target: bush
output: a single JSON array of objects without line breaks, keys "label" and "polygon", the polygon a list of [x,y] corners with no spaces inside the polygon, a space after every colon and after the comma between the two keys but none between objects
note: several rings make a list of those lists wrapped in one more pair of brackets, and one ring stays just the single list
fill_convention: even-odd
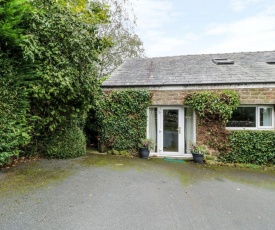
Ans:
[{"label": "bush", "polygon": [[58,130],[54,132],[52,136],[46,140],[46,149],[45,153],[46,157],[51,158],[57,158],[62,159],[75,158],[83,155],[86,151],[86,142],[85,137],[81,129],[76,125],[68,125],[67,127],[58,129]]},{"label": "bush", "polygon": [[275,164],[275,131],[233,131],[229,138],[230,151],[228,153],[221,156],[221,160],[225,162],[250,164],[265,165]]},{"label": "bush", "polygon": [[114,91],[107,95],[99,102],[97,107],[96,116],[98,124],[99,132],[99,139],[100,143],[104,145],[109,149],[115,149],[119,151],[125,150],[129,151],[137,149],[140,139],[146,137],[147,117],[147,108],[150,104],[151,96],[149,92],[145,90],[122,90],[120,91]]},{"label": "bush", "polygon": [[17,157],[21,151],[21,147],[26,145],[30,140],[30,134],[31,128],[27,121],[27,113],[29,106],[27,98],[23,88],[13,86],[12,82],[5,81],[1,79],[0,86],[0,167],[4,164],[9,162],[12,157]]}]

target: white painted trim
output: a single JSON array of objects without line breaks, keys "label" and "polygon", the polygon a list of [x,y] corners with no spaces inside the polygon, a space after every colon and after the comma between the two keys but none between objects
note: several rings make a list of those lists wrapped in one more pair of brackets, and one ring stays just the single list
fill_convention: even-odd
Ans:
[{"label": "white painted trim", "polygon": [[208,90],[215,89],[213,90],[222,89],[220,90],[225,89],[253,89],[260,88],[258,89],[267,88],[275,88],[275,84],[242,84],[236,85],[238,84],[234,84],[230,85],[210,85],[186,86],[159,86],[145,87],[146,89],[151,90],[170,91],[170,90],[174,91],[179,90],[205,90],[210,89]]},{"label": "white painted trim", "polygon": [[[158,152],[151,152],[150,155],[152,158],[153,156],[160,157],[181,157],[192,158],[192,154],[187,154],[184,149],[185,147],[185,132],[184,134],[185,126],[184,119],[185,115],[185,111],[184,109],[188,106],[170,106],[164,105],[166,106],[152,106],[148,107],[147,112],[147,129],[146,133],[148,138],[149,136],[149,109],[152,108],[157,108],[157,136],[158,134],[157,141],[157,147]],[[163,152],[159,149],[163,150],[163,137],[161,133],[163,127],[162,126],[163,113],[161,112],[166,109],[174,109],[179,110],[179,127],[181,127],[181,134],[179,137],[179,154],[176,154],[172,152]],[[193,118],[194,116],[193,123],[193,139],[195,143],[196,141],[196,114],[194,110],[193,111]]]},{"label": "white painted trim", "polygon": [[195,110],[193,108],[193,118],[194,116],[193,123],[193,129],[194,127],[193,133],[193,137],[194,143],[196,143],[196,139],[197,135],[196,136],[197,132],[197,119]]},{"label": "white painted trim", "polygon": [[147,85],[142,86],[138,86],[120,87],[121,86],[107,88],[109,87],[104,87],[103,90],[107,90],[122,89],[128,89],[126,88],[133,89],[131,88],[150,90],[158,90],[162,91],[171,90],[197,90],[216,89],[250,89],[260,88],[258,89],[265,88],[275,88],[275,83],[265,83],[267,84],[261,83],[258,84],[256,83],[252,84],[233,84],[205,85],[193,85],[191,84],[190,86],[186,85],[182,86],[164,86],[166,85],[160,86],[145,86]]},{"label": "white painted trim", "polygon": [[[170,156],[174,155],[179,156],[184,154],[184,107],[182,106],[161,106],[159,108],[161,112],[159,118],[160,123],[159,130],[160,135],[159,136],[159,143],[160,143],[158,151],[158,155]],[[178,110],[178,126],[180,129],[180,133],[178,133],[178,151],[177,153],[173,152],[164,152],[163,147],[163,134],[164,136],[163,129],[164,129],[163,124],[163,111],[166,110]]]},{"label": "white painted trim", "polygon": [[181,159],[192,160],[193,158],[192,154],[175,155],[159,155],[156,153],[150,153],[149,157],[164,158],[164,157],[175,158]]},{"label": "white painted trim", "polygon": [[[258,112],[257,110],[258,116],[258,127],[256,128],[265,130],[268,129],[274,129],[274,106],[268,106],[264,105],[262,106],[258,106],[257,108]],[[272,125],[270,126],[260,126],[260,111],[261,107],[262,109],[267,108],[271,108],[272,110],[272,116],[271,114],[272,120]]]},{"label": "white painted trim", "polygon": [[[258,104],[254,105],[250,104],[252,105],[245,104],[247,105],[241,105],[238,107],[255,107],[256,109],[256,127],[226,127],[227,130],[233,130],[231,131],[238,130],[274,130],[274,121],[275,117],[274,112],[274,106],[272,105],[260,105]],[[272,126],[260,126],[260,108],[271,108],[272,110]]]}]

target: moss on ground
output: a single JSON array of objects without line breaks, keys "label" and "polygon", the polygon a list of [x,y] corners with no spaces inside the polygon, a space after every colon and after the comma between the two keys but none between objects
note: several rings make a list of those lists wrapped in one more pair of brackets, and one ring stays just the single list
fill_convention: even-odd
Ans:
[{"label": "moss on ground", "polygon": [[46,167],[39,162],[35,162],[27,163],[18,167],[10,169],[5,170],[4,177],[0,179],[1,184],[0,191],[0,196],[11,195],[15,193],[27,193],[37,189],[49,186],[50,184],[59,182],[65,179],[72,174],[72,170],[68,168],[57,167],[57,166],[51,164],[51,161],[48,161]]},{"label": "moss on ground", "polygon": [[180,180],[183,186],[185,187],[197,182],[208,180],[233,181],[238,183],[242,183],[265,188],[275,189],[275,171],[271,169],[261,168],[246,168],[210,165],[201,165],[190,162],[179,163],[177,162],[167,162],[162,159],[154,158],[146,160],[138,158],[100,154],[91,148],[85,156],[71,160],[42,160],[35,162],[30,162],[17,166],[14,168],[2,170],[0,173],[0,196],[9,195],[16,193],[27,193],[37,189],[51,187],[52,184],[60,183],[74,173],[76,173],[83,167],[107,167],[111,170],[134,170],[168,176]]}]

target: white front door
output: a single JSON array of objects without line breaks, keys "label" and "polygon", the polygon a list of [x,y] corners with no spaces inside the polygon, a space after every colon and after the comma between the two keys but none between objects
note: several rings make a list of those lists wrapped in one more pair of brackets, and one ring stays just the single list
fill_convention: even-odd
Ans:
[{"label": "white front door", "polygon": [[183,108],[179,107],[160,107],[159,110],[160,119],[158,120],[160,121],[159,128],[159,147],[158,151],[159,155],[170,156],[174,156],[183,155],[184,153],[184,131],[183,122],[184,112]]}]

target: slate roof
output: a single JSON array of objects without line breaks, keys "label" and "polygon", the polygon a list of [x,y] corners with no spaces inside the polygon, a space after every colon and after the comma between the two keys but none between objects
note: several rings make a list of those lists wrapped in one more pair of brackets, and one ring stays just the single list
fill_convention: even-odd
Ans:
[{"label": "slate roof", "polygon": [[[275,83],[275,56],[275,51],[264,51],[262,52],[249,52],[235,53],[213,54],[191,55],[164,57],[133,59],[128,59],[116,70],[111,74],[110,78],[105,81],[102,85],[102,87],[108,87],[161,86],[175,86],[204,85],[235,84],[264,83]],[[215,58],[226,58],[235,62],[233,64],[216,64],[211,60]],[[274,64],[268,64],[268,62],[274,63]]]}]

